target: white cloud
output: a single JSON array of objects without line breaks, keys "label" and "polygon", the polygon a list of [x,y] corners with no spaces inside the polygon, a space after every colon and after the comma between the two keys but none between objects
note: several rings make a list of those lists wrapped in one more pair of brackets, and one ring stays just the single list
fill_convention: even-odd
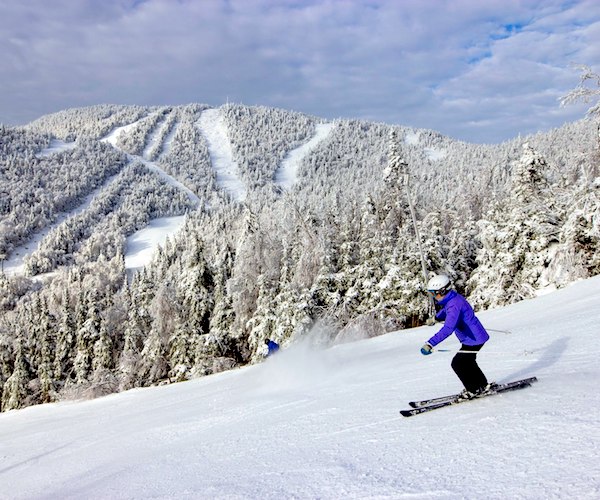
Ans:
[{"label": "white cloud", "polygon": [[327,0],[320,1],[266,0],[151,0],[57,1],[32,0],[0,6],[0,123],[22,123],[57,109],[106,102],[138,104],[172,104],[202,102],[217,105],[230,101],[288,108],[329,118],[352,117],[433,129],[469,141],[496,141],[560,124],[582,115],[579,108],[558,109],[557,98],[577,84],[578,76],[568,64],[577,61],[597,68],[600,64],[600,3],[590,0],[572,2],[497,0],[423,0],[418,2]]}]

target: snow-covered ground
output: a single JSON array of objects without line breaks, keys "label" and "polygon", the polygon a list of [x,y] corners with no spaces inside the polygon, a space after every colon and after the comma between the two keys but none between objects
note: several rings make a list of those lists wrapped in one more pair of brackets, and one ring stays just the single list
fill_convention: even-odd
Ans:
[{"label": "snow-covered ground", "polygon": [[148,226],[127,238],[125,259],[125,268],[131,270],[136,270],[141,268],[150,262],[158,245],[164,245],[168,236],[173,234],[179,230],[185,221],[185,216],[174,216],[154,219],[149,222]]},{"label": "snow-covered ground", "polygon": [[297,176],[299,167],[302,160],[306,155],[320,143],[328,137],[333,127],[333,123],[323,123],[316,125],[315,133],[309,141],[295,149],[289,152],[282,162],[275,174],[274,182],[287,190],[291,189],[297,181]]},{"label": "snow-covered ground", "polygon": [[407,132],[405,135],[405,143],[411,145],[415,145],[419,144],[420,140],[420,133],[418,132]]},{"label": "snow-covered ground", "polygon": [[123,126],[117,127],[104,137],[100,141],[107,142],[117,149],[117,141],[121,133],[126,133],[130,131],[136,127],[142,120],[141,118],[135,122]]},{"label": "snow-covered ground", "polygon": [[231,147],[225,122],[218,108],[203,110],[197,125],[208,144],[209,152],[212,166],[216,174],[216,182],[218,186],[230,194],[233,199],[237,201],[243,201],[246,196],[246,189],[244,184],[240,177],[237,164],[233,159],[233,153]]},{"label": "snow-covered ground", "polygon": [[446,156],[446,152],[441,150],[438,150],[434,148],[425,148],[424,151],[426,155],[429,159],[433,161],[437,161],[442,159]]},{"label": "snow-covered ground", "polygon": [[[24,243],[15,248],[11,253],[9,259],[6,260],[3,265],[4,272],[8,275],[23,274],[24,270],[24,259],[38,248],[38,246],[45,236],[69,218],[77,215],[84,211],[91,203],[98,194],[117,178],[118,174],[108,178],[102,185],[86,196],[81,204],[71,211],[59,214],[53,223],[36,232]],[[58,152],[57,148],[54,152]]]},{"label": "snow-covered ground", "polygon": [[[217,184],[232,195],[233,200],[242,201],[246,198],[246,189],[238,174],[237,165],[234,160],[225,124],[218,109],[208,109],[202,113],[198,126],[207,140],[212,164],[217,174]],[[152,224],[127,238],[125,264],[127,269],[139,269],[149,262],[158,245],[163,244],[167,237],[179,230],[184,220],[182,216],[159,219]],[[25,243],[11,253],[11,258],[4,263],[4,269],[7,274],[23,273],[23,258],[36,250],[40,241],[54,228],[68,218],[79,213],[89,206],[94,197],[115,178],[111,177],[102,186],[86,197],[85,201],[72,212],[61,214],[55,223],[37,232]],[[298,168],[304,156],[328,136],[333,127],[333,123],[317,124],[315,135],[305,144],[290,152],[276,173],[275,182],[289,190],[296,181]],[[194,208],[200,205],[199,197],[187,187],[167,173],[156,163],[146,159],[158,146],[157,139],[167,120],[162,120],[152,135],[141,156],[128,154],[130,161],[140,161],[150,170],[157,174],[168,183],[186,192]],[[117,139],[120,134],[130,132],[141,120],[116,128],[100,140],[117,147]],[[53,140],[48,148],[41,151],[39,155],[49,155],[75,147],[75,143]],[[175,126],[164,142],[163,149],[167,152],[177,127]]]},{"label": "snow-covered ground", "polygon": [[153,162],[145,160],[138,156],[128,155],[131,160],[137,160],[144,164],[147,169],[155,173],[167,183],[185,192],[187,195],[194,208],[198,207],[200,203],[200,198],[195,193],[165,171],[157,164]]},{"label": "snow-covered ground", "polygon": [[[452,353],[439,351],[425,358],[418,349],[437,327],[423,327],[317,351],[302,343],[288,346],[265,363],[170,386],[134,390],[91,401],[50,404],[0,414],[0,498],[129,499],[155,498],[176,499],[358,499],[600,499],[600,393],[596,387],[600,376],[598,337],[600,321],[600,276],[544,296],[479,315],[485,325],[494,330],[490,341],[479,355],[480,364],[490,378],[500,382],[536,375],[539,381],[531,388],[461,404],[410,418],[398,415],[409,400],[457,391],[461,388],[450,367]],[[456,350],[458,342],[448,339],[441,347]]]},{"label": "snow-covered ground", "polygon": [[71,142],[67,142],[57,139],[52,139],[50,142],[49,147],[41,150],[38,156],[42,157],[47,156],[61,152],[66,150],[70,150],[76,147],[76,141]]},{"label": "snow-covered ground", "polygon": [[[158,245],[164,244],[166,238],[179,230],[185,218],[184,216],[161,218],[151,222],[148,227],[137,232],[127,238],[127,245],[125,263],[127,269],[138,269],[149,262]],[[64,221],[80,213],[87,208],[96,196],[117,177],[118,174],[107,179],[104,184],[85,197],[81,205],[71,211],[59,215],[54,223],[33,234],[29,240],[13,250],[10,257],[3,265],[3,270],[8,275],[23,274],[24,258],[34,252],[43,238]],[[200,205],[200,198],[187,187],[167,173],[155,163],[138,156],[128,154],[130,161],[139,161],[169,184],[186,192],[194,208]],[[68,143],[58,140],[52,140],[49,147],[40,152],[40,157],[58,153],[75,147],[76,142]],[[108,142],[116,148],[117,137],[123,132],[127,132],[136,126],[139,121],[116,128],[100,141]],[[157,148],[156,140],[152,140],[148,147]],[[162,121],[159,128],[165,125]]]},{"label": "snow-covered ground", "polygon": [[168,115],[166,115],[160,122],[156,128],[152,131],[142,154],[142,157],[147,160],[153,160],[156,152],[161,145],[161,138],[163,134],[163,130],[168,126]]},{"label": "snow-covered ground", "polygon": [[[447,155],[446,151],[428,147],[423,149],[425,154],[431,161],[437,161],[443,159]],[[406,133],[404,138],[404,142],[409,145],[418,145],[421,140],[421,133],[412,131]]]}]

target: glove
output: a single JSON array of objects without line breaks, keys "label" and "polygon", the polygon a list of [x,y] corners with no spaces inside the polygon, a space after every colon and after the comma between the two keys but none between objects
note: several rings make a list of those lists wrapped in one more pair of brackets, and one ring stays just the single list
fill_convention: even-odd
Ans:
[{"label": "glove", "polygon": [[432,353],[432,347],[429,343],[425,343],[421,349],[421,353],[424,355],[428,355]]}]

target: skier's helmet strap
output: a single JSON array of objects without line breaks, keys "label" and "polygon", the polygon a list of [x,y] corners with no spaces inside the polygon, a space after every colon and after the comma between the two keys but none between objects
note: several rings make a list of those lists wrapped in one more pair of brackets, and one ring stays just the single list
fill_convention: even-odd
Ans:
[{"label": "skier's helmet strap", "polygon": [[432,277],[427,284],[427,288],[428,292],[445,294],[450,287],[450,280],[447,275],[439,274],[441,275],[436,275]]}]

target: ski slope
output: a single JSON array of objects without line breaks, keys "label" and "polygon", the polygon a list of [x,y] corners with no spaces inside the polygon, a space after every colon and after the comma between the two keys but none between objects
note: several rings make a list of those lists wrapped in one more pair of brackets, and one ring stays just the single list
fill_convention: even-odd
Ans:
[{"label": "ski slope", "polygon": [[134,233],[127,238],[126,251],[124,258],[125,269],[132,271],[140,270],[152,260],[158,246],[164,246],[168,237],[180,230],[185,222],[186,216],[182,216],[164,217],[151,220],[146,227]]},{"label": "ski slope", "polygon": [[233,157],[233,152],[231,146],[225,121],[218,108],[203,110],[198,122],[198,126],[201,133],[207,142],[212,166],[215,172],[216,178],[216,184],[230,195],[236,201],[242,201],[247,197],[246,188],[239,174],[238,166]]},{"label": "ski slope", "polygon": [[[95,189],[85,197],[80,205],[73,209],[67,212],[59,213],[55,221],[51,224],[37,231],[26,241],[13,249],[9,258],[4,263],[3,270],[7,276],[23,275],[25,266],[25,258],[32,254],[37,249],[44,238],[64,222],[64,221],[81,213],[88,208],[94,199],[110,184],[117,178],[119,174],[115,174],[107,178],[104,183]],[[65,146],[54,146],[51,154],[65,149]]]},{"label": "ski slope", "polygon": [[[600,499],[600,398],[597,385],[600,375],[598,338],[600,321],[600,276],[553,293],[479,315],[493,336],[478,358],[489,378],[500,382],[535,375],[540,379],[532,388],[478,400],[409,418],[398,415],[409,400],[453,392],[461,388],[450,367],[452,353],[439,351],[425,358],[418,349],[437,327],[423,327],[314,351],[307,342],[290,345],[264,363],[174,385],[134,390],[91,401],[50,404],[0,414],[0,497],[15,499],[38,498],[85,499],[339,499],[343,498],[398,499]],[[459,343],[449,338],[440,348],[456,350]]]},{"label": "ski slope", "polygon": [[302,161],[306,155],[310,153],[313,149],[328,137],[334,125],[333,123],[318,123],[315,128],[315,132],[312,138],[305,143],[289,152],[283,160],[280,166],[275,173],[274,182],[286,190],[290,190],[294,186],[298,179],[298,172]]},{"label": "ski slope", "polygon": [[[219,109],[207,109],[202,113],[198,126],[207,141],[212,164],[217,176],[217,184],[231,195],[233,200],[242,201],[246,198],[246,189],[239,175],[237,165],[233,159],[233,155],[226,128]],[[149,263],[158,245],[164,244],[166,238],[179,230],[185,220],[182,215],[162,218],[128,237],[125,258],[125,265],[127,270],[136,270]],[[73,210],[59,215],[55,223],[42,229],[13,251],[9,260],[4,263],[4,269],[7,274],[23,274],[25,257],[34,252],[43,238],[65,220],[85,210],[94,198],[117,177],[113,176],[85,198],[84,202]],[[317,124],[314,136],[306,143],[291,151],[285,158],[277,172],[274,181],[284,189],[290,190],[297,180],[297,171],[304,157],[320,143],[328,137],[334,125],[333,123]],[[198,196],[183,184],[161,168],[158,163],[148,160],[159,146],[158,139],[167,119],[161,121],[151,135],[141,157],[126,153],[130,162],[138,161],[169,184],[186,193],[194,209],[199,207],[201,202]],[[118,150],[117,140],[121,133],[128,133],[135,129],[143,119],[132,123],[117,127],[100,140],[109,143]],[[40,156],[47,156],[76,147],[76,142],[68,143],[58,140],[52,140],[49,147],[40,152]],[[174,125],[172,132],[164,139],[163,150],[168,151],[177,127]]]}]

